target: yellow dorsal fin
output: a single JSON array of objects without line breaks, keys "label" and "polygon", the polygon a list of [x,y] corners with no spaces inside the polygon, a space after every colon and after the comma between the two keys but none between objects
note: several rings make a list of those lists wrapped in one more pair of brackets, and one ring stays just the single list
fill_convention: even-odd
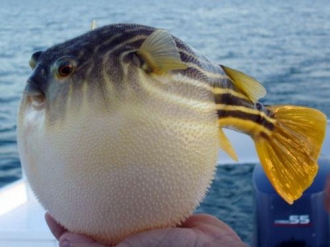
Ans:
[{"label": "yellow dorsal fin", "polygon": [[225,72],[230,78],[237,87],[254,103],[258,101],[258,100],[266,95],[266,90],[263,85],[251,77],[241,72],[222,65],[221,66]]},{"label": "yellow dorsal fin", "polygon": [[161,29],[155,31],[142,43],[141,47],[137,50],[137,54],[143,58],[150,69],[154,73],[160,74],[165,73],[172,70],[186,69],[187,65],[181,61],[180,55],[176,46],[176,44],[171,35],[165,30],[159,30]]},{"label": "yellow dorsal fin", "polygon": [[223,150],[230,156],[233,160],[238,161],[238,159],[236,153],[229,140],[225,134],[222,128],[219,128],[220,147]]},{"label": "yellow dorsal fin", "polygon": [[91,30],[93,30],[97,28],[96,22],[94,18],[91,23]]}]

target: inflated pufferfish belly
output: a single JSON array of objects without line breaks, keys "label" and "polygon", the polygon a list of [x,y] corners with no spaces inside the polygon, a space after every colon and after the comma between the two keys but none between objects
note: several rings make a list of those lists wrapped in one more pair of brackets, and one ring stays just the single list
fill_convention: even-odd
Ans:
[{"label": "inflated pufferfish belly", "polygon": [[[175,226],[189,216],[202,199],[213,177],[219,145],[236,160],[235,153],[221,127],[233,128],[248,134],[255,140],[258,153],[270,179],[279,194],[290,203],[297,199],[312,181],[317,170],[316,162],[324,136],[326,118],[318,110],[291,106],[264,107],[256,101],[266,93],[261,84],[240,72],[211,62],[165,31],[139,25],[117,24],[103,27],[33,55],[30,62],[33,72],[27,82],[20,108],[18,122],[18,137],[19,151],[23,167],[33,191],[42,204],[58,222],[71,231],[88,235],[105,243],[115,243],[136,232],[157,228]],[[311,126],[315,127],[313,134],[305,130]],[[293,153],[297,156],[296,160],[291,158]],[[291,161],[292,168],[286,168]]]},{"label": "inflated pufferfish belly", "polygon": [[[63,54],[59,54],[56,47],[42,53],[35,62],[34,72],[29,81],[31,85],[39,79],[41,70],[50,70],[47,81],[38,82],[37,88],[41,84],[46,83],[41,96],[24,96],[21,105],[18,135],[21,159],[27,176],[33,190],[40,201],[56,220],[71,231],[87,234],[106,243],[114,243],[135,232],[160,227],[174,226],[189,216],[203,197],[213,175],[217,158],[218,140],[213,95],[207,88],[189,83],[189,78],[185,78],[180,74],[165,73],[155,78],[139,67],[148,66],[137,56],[132,58],[136,64],[124,62],[129,58],[105,53],[104,49],[114,49],[114,53],[122,53],[126,52],[99,43],[100,54],[96,53],[88,59],[79,53],[85,49],[81,47],[73,51],[65,50]],[[151,34],[151,29],[141,30],[141,34],[132,26],[122,26],[125,33],[130,28],[134,34],[131,39],[141,40],[147,37],[146,33]],[[52,72],[52,66],[59,70],[63,66],[63,72],[69,68],[70,58],[78,63],[69,79],[61,76],[61,71]],[[113,32],[117,27],[111,27],[94,31],[94,35],[108,30],[108,39],[119,34]],[[83,36],[77,42],[92,40]],[[169,40],[174,44],[168,33],[164,33]],[[45,97],[45,103],[39,98]]]}]

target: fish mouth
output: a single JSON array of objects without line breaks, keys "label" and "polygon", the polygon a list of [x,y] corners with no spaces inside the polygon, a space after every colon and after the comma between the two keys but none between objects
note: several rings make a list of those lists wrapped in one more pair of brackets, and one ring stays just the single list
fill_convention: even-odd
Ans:
[{"label": "fish mouth", "polygon": [[26,95],[28,100],[34,108],[39,109],[43,108],[43,107],[45,104],[46,99],[45,94],[41,91],[39,87],[38,87],[30,81],[28,81],[26,86],[24,90],[24,92]]},{"label": "fish mouth", "polygon": [[31,103],[31,104],[34,108],[39,109],[43,108],[45,104],[45,96],[42,94],[38,95],[28,95],[28,98]]}]

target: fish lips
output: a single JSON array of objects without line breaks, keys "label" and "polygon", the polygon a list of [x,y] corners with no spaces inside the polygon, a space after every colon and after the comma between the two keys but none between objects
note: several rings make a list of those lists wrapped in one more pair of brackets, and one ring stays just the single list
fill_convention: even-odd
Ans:
[{"label": "fish lips", "polygon": [[29,99],[34,107],[39,107],[39,108],[43,106],[45,102],[46,97],[45,96],[45,92],[43,88],[43,83],[41,82],[36,78],[32,76],[27,80],[27,81],[26,85],[24,89],[24,94],[28,96]]}]

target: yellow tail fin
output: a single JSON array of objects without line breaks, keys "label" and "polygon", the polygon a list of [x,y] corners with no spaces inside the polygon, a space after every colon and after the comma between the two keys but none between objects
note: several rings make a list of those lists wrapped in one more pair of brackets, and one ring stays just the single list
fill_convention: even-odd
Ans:
[{"label": "yellow tail fin", "polygon": [[325,135],[326,127],[326,116],[318,110],[303,107],[291,106],[274,106],[266,108],[271,112],[271,116],[277,120],[271,134],[259,133],[253,137],[260,160],[267,176],[275,189],[284,200],[291,204],[302,195],[303,192],[311,185],[318,170],[317,160],[319,156]]}]

